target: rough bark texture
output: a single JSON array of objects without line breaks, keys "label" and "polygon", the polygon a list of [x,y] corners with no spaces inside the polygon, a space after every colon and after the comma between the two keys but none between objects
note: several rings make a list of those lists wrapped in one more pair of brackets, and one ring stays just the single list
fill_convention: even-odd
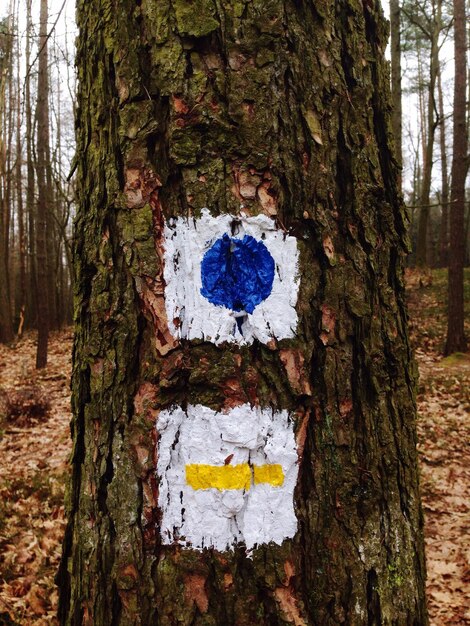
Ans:
[{"label": "rough bark texture", "polygon": [[454,0],[454,57],[455,61],[454,96],[454,119],[450,222],[449,266],[448,277],[449,292],[448,301],[448,326],[445,353],[449,354],[459,351],[464,352],[466,348],[466,340],[464,330],[464,276],[463,272],[465,257],[465,226],[464,222],[465,206],[465,183],[467,171],[467,137],[466,114],[466,40],[465,17],[465,0]]},{"label": "rough bark texture", "polygon": [[48,60],[47,37],[47,23],[48,9],[47,0],[41,0],[39,44],[38,90],[36,114],[37,118],[37,162],[36,166],[38,191],[36,232],[37,272],[37,312],[38,342],[36,360],[36,368],[43,368],[47,363],[48,339],[49,331],[48,272],[47,227],[48,222],[47,213],[51,208],[50,204],[49,187],[47,177],[47,153],[49,126],[48,101]]},{"label": "rough bark texture", "polygon": [[[401,24],[400,5],[399,0],[390,0],[390,26],[391,72],[392,110],[392,125],[396,158],[400,166],[402,165],[402,92],[401,69]],[[398,180],[401,187],[401,175],[399,175]]]},{"label": "rough bark texture", "polygon": [[[422,528],[415,446],[415,373],[407,338],[402,272],[407,219],[397,191],[397,167],[391,152],[389,79],[383,57],[388,31],[377,2],[352,0],[217,2],[80,0],[79,7],[78,179],[80,204],[76,225],[76,324],[73,381],[73,478],[68,497],[68,525],[59,577],[61,624],[253,625],[310,624],[426,624]],[[300,469],[295,499],[299,530],[294,540],[257,547],[249,559],[242,546],[231,552],[198,551],[160,545],[158,527],[155,419],[160,409],[189,402],[216,409],[243,403],[290,410],[295,417]],[[302,268],[295,339],[243,347],[174,340],[168,331],[165,315],[161,241],[163,219],[177,215],[199,215],[204,206],[214,214],[239,212],[241,203],[250,214],[266,212],[298,238]]]}]

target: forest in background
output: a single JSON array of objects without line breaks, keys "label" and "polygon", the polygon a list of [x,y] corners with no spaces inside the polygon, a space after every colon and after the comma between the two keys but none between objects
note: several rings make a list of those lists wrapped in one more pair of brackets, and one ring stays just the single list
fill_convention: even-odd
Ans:
[{"label": "forest in background", "polygon": [[28,328],[39,329],[41,352],[38,356],[38,366],[44,365],[47,358],[47,332],[71,323],[72,301],[71,288],[72,276],[71,245],[74,196],[71,166],[74,150],[74,126],[73,117],[75,82],[73,62],[74,26],[66,12],[65,2],[52,10],[45,1],[38,3],[27,0],[11,0],[4,15],[0,15],[0,300],[0,341],[9,342]]},{"label": "forest in background", "polygon": [[[453,3],[437,0],[422,2],[406,1],[402,3],[392,0],[391,8],[399,9],[400,29],[399,49],[392,50],[392,73],[394,77],[400,69],[401,81],[395,86],[393,95],[395,129],[401,122],[402,130],[395,135],[401,138],[403,169],[403,191],[406,204],[409,208],[411,221],[412,252],[409,259],[410,266],[447,267],[451,244],[449,240],[449,217],[452,153],[452,137],[454,105],[453,98],[454,74],[453,25]],[[469,204],[467,195],[465,216],[465,263],[469,262]],[[460,89],[468,89],[466,75]],[[392,24],[397,15],[392,13]]]}]

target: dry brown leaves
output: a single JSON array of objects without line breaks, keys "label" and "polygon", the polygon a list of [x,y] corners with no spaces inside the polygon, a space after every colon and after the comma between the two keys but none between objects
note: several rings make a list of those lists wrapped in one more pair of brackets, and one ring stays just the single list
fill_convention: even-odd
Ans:
[{"label": "dry brown leaves", "polygon": [[69,384],[71,343],[71,332],[52,334],[49,352],[49,366],[37,372],[34,367],[36,346],[33,335],[28,335],[14,347],[0,346],[0,386],[6,397],[16,398],[32,390],[36,397],[39,389],[51,405],[47,415],[35,416],[16,415],[0,421],[0,624],[34,624],[38,626],[57,624],[56,615],[58,594],[53,580],[58,566],[65,522],[63,500],[68,457],[70,452],[69,422],[71,417]]},{"label": "dry brown leaves", "polygon": [[[422,499],[425,517],[425,532],[428,580],[427,585],[430,622],[431,626],[456,625],[470,625],[470,354],[455,355],[444,359],[441,353],[446,333],[446,314],[445,310],[447,289],[446,269],[422,272],[408,272],[407,279],[411,335],[420,372],[418,395],[418,428]],[[467,314],[466,323],[467,336],[470,336],[470,319]],[[468,312],[470,303],[467,296],[466,307]]]},{"label": "dry brown leaves", "polygon": [[[63,493],[70,447],[69,430],[69,385],[71,332],[52,335],[48,368],[38,374],[34,369],[35,343],[32,335],[27,336],[14,348],[0,347],[0,387],[7,390],[38,386],[46,392],[51,405],[50,415],[36,420],[32,418],[24,424],[0,423],[0,624],[56,624],[57,592],[53,580],[58,564],[64,527]],[[445,329],[445,289],[443,273],[410,274],[408,280],[412,337],[420,370],[418,434],[427,550],[429,608],[431,626],[470,625],[470,448],[470,355],[447,359],[439,355]]]},{"label": "dry brown leaves", "polygon": [[442,359],[442,357],[416,350],[420,371],[420,382],[418,400],[418,427],[421,468],[421,486],[424,511],[428,577],[428,596],[431,625],[457,625],[470,624],[470,416],[470,357]]}]

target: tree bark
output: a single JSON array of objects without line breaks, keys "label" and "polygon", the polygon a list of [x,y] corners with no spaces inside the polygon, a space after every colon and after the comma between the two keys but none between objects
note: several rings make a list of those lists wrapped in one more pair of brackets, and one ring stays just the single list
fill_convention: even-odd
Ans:
[{"label": "tree bark", "polygon": [[463,272],[465,256],[465,226],[464,222],[465,206],[465,183],[467,171],[467,136],[466,113],[466,35],[465,0],[454,0],[454,104],[453,149],[450,216],[450,232],[448,286],[449,290],[448,301],[448,321],[445,354],[466,351],[466,340],[464,330],[464,276]]},{"label": "tree bark", "polygon": [[[401,35],[400,31],[401,27],[400,4],[399,0],[390,0],[390,25],[391,39],[390,43],[391,57],[391,72],[392,110],[392,124],[395,146],[395,150],[397,161],[400,167],[402,166],[402,91],[401,68]],[[401,173],[399,176],[399,185],[401,188]]]},{"label": "tree bark", "polygon": [[441,200],[442,210],[439,237],[439,263],[440,267],[446,267],[448,262],[448,235],[449,213],[449,188],[446,141],[446,132],[445,115],[443,99],[442,78],[440,65],[439,63],[437,81],[438,93],[439,115],[440,148],[441,162]]},{"label": "tree bark", "polygon": [[[8,101],[3,121],[4,125],[5,147],[4,194],[3,198],[4,204],[4,263],[6,270],[6,277],[8,300],[11,311],[14,311],[14,293],[15,293],[13,277],[10,264],[11,256],[11,250],[14,238],[13,191],[12,192],[14,178],[13,173],[14,170],[12,160],[13,134],[14,96],[13,77],[14,75],[13,44],[11,35],[6,60],[8,64],[7,73],[8,79],[7,83]],[[9,28],[8,32],[12,34],[15,33],[14,2],[10,0],[9,7]]]},{"label": "tree bark", "polygon": [[[312,4],[282,0],[248,3],[186,2],[78,1],[78,209],[75,234],[75,275],[76,327],[73,376],[73,475],[68,497],[68,521],[59,576],[61,624],[259,625],[304,624],[426,624],[422,516],[419,502],[414,402],[415,372],[407,337],[402,261],[407,248],[406,213],[398,192],[396,162],[392,154],[389,77],[383,57],[388,35],[379,2],[324,0]],[[242,543],[224,551],[165,543],[158,500],[164,475],[157,472],[161,414],[202,406],[218,414],[247,405],[254,411],[287,411],[296,436],[299,473],[294,495],[297,533],[281,543],[261,543],[248,552]],[[262,214],[271,218],[281,239],[294,238],[300,257],[296,332],[292,338],[244,344],[179,338],[167,313],[163,260],[168,229],[180,219],[191,229],[207,206],[212,220],[232,214],[232,226]],[[160,456],[179,446],[176,437],[173,447],[159,448]]]},{"label": "tree bark", "polygon": [[[17,336],[21,338],[23,331],[25,319],[26,297],[26,239],[23,196],[23,152],[21,138],[21,99],[20,95],[21,83],[20,52],[20,43],[18,39],[17,44],[17,78],[16,129],[16,178],[18,225],[19,274],[19,282],[17,291],[18,297],[18,303],[17,307],[19,320],[17,330]],[[20,8],[18,4],[16,16],[17,22],[19,24],[19,14]]]},{"label": "tree bark", "polygon": [[[31,72],[28,70],[25,80],[26,153],[27,169],[26,196],[26,209],[28,220],[28,295],[27,318],[26,322],[29,327],[37,327],[37,275],[36,252],[36,230],[35,177],[33,153],[33,116],[31,96]],[[31,4],[32,0],[26,0],[26,21],[27,25],[26,32],[25,60],[26,68],[30,68],[31,60],[31,39],[32,27]]]},{"label": "tree bark", "polygon": [[49,141],[48,88],[48,60],[47,27],[48,7],[47,0],[41,0],[40,9],[40,18],[37,103],[36,115],[37,119],[37,180],[38,190],[36,236],[37,286],[37,302],[38,342],[36,360],[36,368],[43,368],[47,363],[47,358],[49,327],[49,305],[48,300],[49,292],[48,288],[49,284],[47,272],[48,268],[47,233],[48,218],[47,213],[51,208],[47,170],[48,166],[47,161]]},{"label": "tree bark", "polygon": [[439,34],[442,28],[441,11],[442,0],[437,0],[436,4],[433,3],[433,18],[429,23],[428,35],[429,35],[430,50],[429,63],[430,61],[427,109],[427,125],[426,140],[422,171],[423,177],[420,190],[419,205],[420,203],[416,257],[416,264],[420,267],[428,266],[428,241],[429,233],[430,197],[432,177],[435,131],[437,126],[436,117],[437,109],[435,99],[436,82],[439,63]]},{"label": "tree bark", "polygon": [[14,338],[9,283],[9,259],[8,254],[10,229],[9,222],[10,208],[8,202],[7,182],[8,174],[7,163],[8,159],[5,141],[5,132],[8,133],[8,127],[5,122],[6,118],[6,87],[11,78],[11,62],[12,42],[11,31],[12,15],[3,25],[7,27],[6,34],[0,34],[0,342],[5,343],[11,342]]}]

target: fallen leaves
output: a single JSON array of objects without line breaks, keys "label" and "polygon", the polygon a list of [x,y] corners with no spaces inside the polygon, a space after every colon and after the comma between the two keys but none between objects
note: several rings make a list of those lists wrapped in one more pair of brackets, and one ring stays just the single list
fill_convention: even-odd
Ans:
[{"label": "fallen leaves", "polygon": [[425,536],[428,579],[427,586],[430,626],[458,626],[470,623],[468,604],[470,589],[469,565],[470,561],[470,449],[470,355],[443,358],[440,352],[445,334],[445,304],[446,285],[443,270],[423,273],[409,272],[407,280],[411,323],[411,334],[420,371],[418,394],[418,432],[422,498],[425,517]]},{"label": "fallen leaves", "polygon": [[[45,626],[58,623],[56,617],[58,594],[54,581],[61,553],[61,545],[65,524],[63,500],[68,457],[71,446],[69,430],[70,412],[70,395],[68,382],[70,369],[71,335],[69,331],[65,333],[52,333],[49,349],[49,365],[45,370],[35,371],[35,342],[32,335],[26,335],[24,339],[13,347],[0,346],[0,384],[5,396],[14,401],[15,411],[14,419],[0,421],[0,624]],[[46,412],[35,409],[50,404]]]}]

